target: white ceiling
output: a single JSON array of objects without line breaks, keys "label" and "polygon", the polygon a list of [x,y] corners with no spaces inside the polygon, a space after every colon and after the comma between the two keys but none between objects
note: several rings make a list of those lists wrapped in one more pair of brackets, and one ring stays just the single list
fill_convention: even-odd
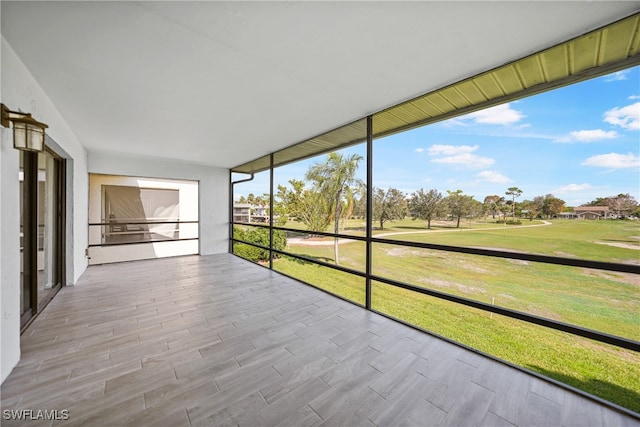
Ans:
[{"label": "white ceiling", "polygon": [[304,1],[254,2],[93,2],[1,2],[2,32],[87,149],[149,156],[229,168],[406,100],[556,44],[636,12],[640,2],[585,1],[437,2],[420,1],[406,2],[308,2]]}]

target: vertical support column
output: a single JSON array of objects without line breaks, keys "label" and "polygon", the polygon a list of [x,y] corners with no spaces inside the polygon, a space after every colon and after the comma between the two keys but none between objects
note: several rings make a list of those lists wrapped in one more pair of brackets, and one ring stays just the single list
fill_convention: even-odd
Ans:
[{"label": "vertical support column", "polygon": [[269,269],[273,269],[273,237],[274,232],[273,227],[274,205],[274,155],[272,152],[270,155],[270,184],[269,215],[269,249],[270,247],[269,256]]},{"label": "vertical support column", "polygon": [[372,131],[373,119],[371,115],[367,117],[367,128],[366,151],[367,155],[366,164],[366,216],[366,268],[365,308],[371,311],[371,290],[372,286],[371,282],[372,266],[372,244],[371,240],[372,236],[373,202],[372,198],[373,192],[373,129]]}]

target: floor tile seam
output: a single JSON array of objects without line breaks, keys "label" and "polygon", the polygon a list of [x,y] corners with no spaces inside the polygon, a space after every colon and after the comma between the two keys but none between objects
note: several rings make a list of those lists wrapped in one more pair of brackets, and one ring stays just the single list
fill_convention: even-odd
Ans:
[{"label": "floor tile seam", "polygon": [[473,365],[465,360],[461,359],[460,357],[456,357],[456,360],[463,364],[468,366],[476,370],[480,369],[480,367],[478,366]]},{"label": "floor tile seam", "polygon": [[[108,366],[103,369],[95,370],[82,375],[78,375],[74,377],[70,377],[68,384],[81,384],[84,382],[87,384],[91,384],[91,381],[87,379],[92,375],[101,376],[106,372],[112,370],[116,371],[122,367],[126,367],[127,363],[132,365],[137,362],[138,368],[136,369],[126,369],[114,377],[110,377],[103,380],[98,379],[96,382],[100,382],[101,381],[105,383],[109,380],[118,376],[128,373],[134,372],[143,368],[141,359],[139,360],[134,359],[130,361],[120,361],[115,364]],[[70,375],[73,374],[73,370],[72,370]]]},{"label": "floor tile seam", "polygon": [[488,408],[487,412],[504,421],[509,424],[513,425],[515,427],[526,427],[526,425],[522,425],[517,422],[518,421],[513,421],[509,420],[489,409]]},{"label": "floor tile seam", "polygon": [[[562,397],[563,402],[562,403],[552,400],[549,398],[531,389],[531,385],[527,393],[527,397],[526,401],[528,401],[530,393],[531,394],[533,394],[539,397],[544,399],[548,402],[553,404],[554,405],[559,407],[562,408],[564,407],[564,402],[566,395],[563,390],[561,391]],[[567,389],[566,393],[571,393]]]},{"label": "floor tile seam", "polygon": [[497,393],[496,391],[491,389],[484,385],[479,383],[473,379],[471,379],[470,382],[484,389],[497,395]]}]

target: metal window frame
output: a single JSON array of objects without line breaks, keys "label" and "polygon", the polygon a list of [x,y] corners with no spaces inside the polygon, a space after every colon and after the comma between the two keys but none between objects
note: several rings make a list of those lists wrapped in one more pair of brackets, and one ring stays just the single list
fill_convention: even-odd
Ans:
[{"label": "metal window frame", "polygon": [[[273,270],[273,253],[291,257],[365,278],[365,305],[359,304],[295,277],[297,281],[304,283],[361,307],[430,334],[438,335],[374,309],[371,304],[372,282],[375,281],[447,301],[497,314],[637,352],[640,352],[640,342],[630,339],[486,303],[431,289],[405,283],[373,274],[372,244],[387,244],[507,259],[514,259],[561,266],[586,268],[625,273],[640,274],[640,265],[605,262],[586,259],[567,258],[516,252],[378,238],[374,237],[372,227],[373,139],[397,133],[464,114],[583,81],[615,71],[640,65],[640,43],[636,33],[640,25],[640,13],[635,13],[616,22],[508,64],[369,115],[326,133],[275,152],[279,160],[274,163],[274,152],[230,169],[230,177],[235,173],[250,173],[252,178],[233,182],[230,178],[229,211],[229,252],[234,254],[233,247],[235,242],[251,245],[269,251],[269,269]],[[234,185],[253,179],[254,173],[270,169],[270,209],[273,214],[274,198],[274,168],[365,142],[367,157],[366,162],[367,196],[365,237],[341,234],[300,230],[283,227],[274,227],[271,214],[269,224],[233,222]],[[609,30],[626,33],[631,39],[624,54],[618,53],[615,59],[569,71],[567,75],[524,86],[523,88],[507,92],[432,116],[382,129],[374,130],[374,120],[402,119],[401,115],[404,108],[418,108],[420,102],[428,102],[429,96],[455,90],[463,85],[478,84],[483,79],[508,69],[527,66],[536,61],[551,60],[562,50],[576,43],[590,43],[599,53],[616,46],[598,42]],[[365,272],[359,271],[273,248],[273,234],[275,230],[302,233],[312,233],[320,236],[365,241]],[[233,225],[246,225],[254,227],[268,227],[270,231],[270,243],[267,247],[236,239],[233,234]],[[638,414],[574,388],[578,392],[638,418]],[[492,358],[568,388],[573,388],[501,359],[487,355]],[[362,119],[366,119],[366,139],[356,137]],[[442,336],[448,341],[477,352],[482,352]],[[599,61],[603,55],[597,55]]]}]

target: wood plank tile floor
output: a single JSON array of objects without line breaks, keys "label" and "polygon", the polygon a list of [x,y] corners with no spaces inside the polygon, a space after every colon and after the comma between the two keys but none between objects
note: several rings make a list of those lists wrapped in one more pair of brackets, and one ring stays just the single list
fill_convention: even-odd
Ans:
[{"label": "wood plank tile floor", "polygon": [[[1,387],[2,417],[12,410],[53,411],[66,420],[38,421],[32,425],[101,426],[498,426],[640,426],[638,420],[525,373],[410,328],[228,254],[133,262],[89,267],[76,286],[64,288],[22,336],[22,359]],[[2,426],[24,423],[2,419]]]}]

